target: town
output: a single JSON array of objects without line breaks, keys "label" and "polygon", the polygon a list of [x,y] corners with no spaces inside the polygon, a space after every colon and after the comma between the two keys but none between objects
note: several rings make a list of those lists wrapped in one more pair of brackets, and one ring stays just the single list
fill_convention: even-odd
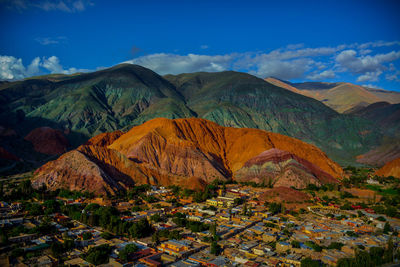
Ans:
[{"label": "town", "polygon": [[400,258],[399,247],[400,222],[398,208],[400,200],[397,177],[372,177],[365,169],[347,168],[348,177],[339,185],[309,186],[302,190],[249,183],[223,182],[216,180],[202,191],[194,191],[176,186],[163,187],[139,185],[117,196],[96,196],[88,192],[75,192],[63,189],[51,192],[43,188],[36,190],[31,187],[29,178],[23,177],[6,178],[1,181],[0,223],[1,227],[0,266],[173,266],[177,267],[202,266],[379,266],[398,262]]}]

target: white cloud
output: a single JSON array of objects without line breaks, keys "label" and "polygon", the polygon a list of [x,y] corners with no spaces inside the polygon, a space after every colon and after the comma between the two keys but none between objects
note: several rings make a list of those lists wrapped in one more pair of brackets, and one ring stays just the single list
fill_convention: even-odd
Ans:
[{"label": "white cloud", "polygon": [[22,64],[22,59],[19,58],[19,59],[12,56],[0,56],[0,80],[13,80],[22,79],[28,76],[30,76],[34,75],[38,73],[40,61],[40,60],[39,56],[32,60],[32,62],[26,67]]},{"label": "white cloud", "polygon": [[319,80],[332,79],[336,77],[335,72],[332,70],[326,70],[320,73],[310,74],[312,75],[307,76],[308,79],[315,80]]},{"label": "white cloud", "polygon": [[207,45],[201,45],[200,48],[203,49],[207,49],[210,47]]},{"label": "white cloud", "polygon": [[379,76],[383,73],[382,72],[381,70],[378,70],[374,72],[368,72],[362,75],[357,78],[357,82],[367,82],[367,81],[371,82],[375,82],[379,80]]},{"label": "white cloud", "polygon": [[368,72],[376,72],[379,70],[381,71],[387,69],[382,63],[390,62],[396,60],[400,57],[400,51],[392,51],[388,53],[384,54],[377,54],[373,56],[369,55],[363,56],[358,57],[356,50],[345,50],[339,53],[336,57],[336,61],[340,67],[344,68],[344,70],[348,70],[353,73],[361,74],[365,74]]},{"label": "white cloud", "polygon": [[389,66],[389,70],[390,72],[386,74],[385,78],[387,79],[385,80],[400,82],[400,70],[397,70],[397,69],[392,62]]},{"label": "white cloud", "polygon": [[72,73],[88,71],[89,70],[72,68],[64,69],[59,60],[56,56],[47,57],[40,58],[38,57],[34,58],[28,66],[25,66],[20,58],[16,58],[12,56],[0,56],[0,80],[17,80],[32,76],[49,73],[73,74]]},{"label": "white cloud", "polygon": [[250,73],[263,78],[266,77],[274,77],[287,80],[299,78],[304,76],[305,72],[311,69],[311,65],[313,64],[313,60],[304,58],[305,59],[298,59],[286,61],[282,60],[256,60],[255,65],[255,70],[250,71]]},{"label": "white cloud", "polygon": [[372,42],[369,42],[358,45],[359,50],[360,49],[364,49],[372,47],[372,48],[379,47],[387,47],[391,46],[400,45],[400,41],[393,41],[389,42],[385,41],[376,41]]},{"label": "white cloud", "polygon": [[369,53],[374,52],[370,49],[362,49],[358,52],[362,55],[371,54]]},{"label": "white cloud", "polygon": [[195,54],[181,55],[161,53],[157,54],[153,54],[140,57],[124,62],[127,63],[137,64],[149,68],[161,75],[166,74],[176,74],[188,72],[199,72],[197,71],[215,72],[230,69],[231,62],[234,60],[235,56],[234,54],[212,56],[208,55],[199,55]]},{"label": "white cloud", "polygon": [[85,10],[89,6],[93,6],[93,3],[89,0],[53,0],[55,1],[49,0],[6,0],[2,2],[5,3],[7,7],[16,9],[21,12],[28,9],[33,8],[38,8],[47,11],[61,11],[70,13],[81,12]]},{"label": "white cloud", "polygon": [[376,85],[372,84],[364,84],[361,86],[371,88],[382,89],[384,89]]},{"label": "white cloud", "polygon": [[293,50],[301,48],[305,47],[304,46],[304,44],[302,43],[298,44],[290,44],[285,47],[288,49]]},{"label": "white cloud", "polygon": [[[361,44],[344,44],[333,47],[319,47],[309,48],[302,44],[293,44],[267,52],[251,52],[214,55],[200,54],[193,54],[179,55],[178,52],[149,54],[132,59],[125,62],[144,66],[160,74],[175,74],[204,71],[213,72],[228,70],[247,72],[262,78],[270,76],[286,80],[299,79],[321,80],[332,79],[339,80],[342,72],[352,75],[359,82],[377,82],[381,76],[388,80],[398,82],[400,75],[395,66],[399,62],[400,52],[389,48],[400,42],[379,42]],[[51,73],[61,73],[68,74],[80,71],[89,71],[73,68],[65,68],[56,56],[39,58],[35,58],[29,65],[24,66],[21,59],[4,56],[1,63],[1,79],[20,79],[32,75]],[[44,45],[50,45],[63,40],[64,37],[44,37],[36,40]],[[133,47],[132,54],[141,49]],[[208,45],[204,45],[200,48],[206,49]],[[81,9],[77,3],[76,10]],[[69,5],[75,1],[68,1]]]},{"label": "white cloud", "polygon": [[60,36],[56,37],[39,37],[34,40],[36,41],[42,45],[49,45],[58,44],[67,40],[67,38],[63,36]]}]

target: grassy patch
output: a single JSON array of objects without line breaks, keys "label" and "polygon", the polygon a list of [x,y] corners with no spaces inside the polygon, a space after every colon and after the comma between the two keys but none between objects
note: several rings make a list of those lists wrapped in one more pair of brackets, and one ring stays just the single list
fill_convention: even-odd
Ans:
[{"label": "grassy patch", "polygon": [[376,185],[366,185],[365,187],[368,189],[378,192],[380,195],[387,196],[394,196],[399,195],[399,191],[393,188],[382,188],[382,186]]}]

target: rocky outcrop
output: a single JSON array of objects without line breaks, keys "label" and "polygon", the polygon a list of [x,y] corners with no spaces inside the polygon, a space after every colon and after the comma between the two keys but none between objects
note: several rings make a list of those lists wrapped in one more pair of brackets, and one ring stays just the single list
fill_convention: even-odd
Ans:
[{"label": "rocky outcrop", "polygon": [[[134,183],[138,184],[179,185],[190,188],[203,188],[205,184],[217,179],[224,180],[234,178],[236,172],[242,168],[248,161],[266,150],[275,148],[289,152],[314,175],[319,179],[334,179],[331,177],[341,177],[343,171],[340,166],[331,160],[320,150],[314,146],[290,137],[255,129],[243,129],[224,127],[204,119],[171,119],[157,118],[135,127],[124,134],[119,133],[112,137],[106,134],[93,138],[85,145],[81,146],[72,154],[67,153],[58,159],[45,165],[36,172],[37,185],[55,179],[68,182],[65,176],[77,177],[75,172],[69,173],[70,168],[81,170],[77,160],[75,166],[69,166],[68,157],[74,156],[78,153],[86,158],[85,162],[89,161],[98,168],[91,166],[96,181],[102,181],[112,188],[105,190],[111,193],[122,188],[127,188]],[[98,186],[80,188],[84,190],[100,190],[96,193],[105,192]],[[113,183],[108,183],[108,177],[113,178]],[[49,175],[49,171],[54,174],[56,168],[56,175]],[[49,183],[61,186],[60,182],[54,183]],[[81,184],[85,186],[90,184]]]},{"label": "rocky outcrop", "polygon": [[35,172],[36,177],[33,181],[32,185],[37,188],[45,185],[47,189],[52,190],[60,188],[65,188],[71,190],[95,192],[99,194],[105,194],[109,193],[114,194],[119,190],[123,190],[123,185],[116,182],[113,177],[112,177],[103,170],[94,162],[81,152],[75,150],[66,153],[56,160],[49,162],[40,168]]},{"label": "rocky outcrop", "polygon": [[8,160],[17,161],[20,159],[2,147],[0,147],[0,159],[4,159]]},{"label": "rocky outcrop", "polygon": [[337,183],[338,181],[329,174],[314,164],[289,152],[273,148],[265,151],[247,161],[241,169],[234,173],[235,180],[242,181],[253,181],[257,183],[261,183],[268,184],[275,187],[282,186],[294,187],[300,189],[306,188],[308,184],[314,184],[318,186],[328,183]]},{"label": "rocky outcrop", "polygon": [[395,177],[400,178],[400,158],[398,158],[391,161],[386,164],[374,174],[386,177],[391,176]]},{"label": "rocky outcrop", "polygon": [[36,152],[51,155],[57,155],[66,152],[69,145],[69,142],[60,130],[56,130],[49,127],[41,127],[33,130],[27,135],[24,139],[32,143]]}]

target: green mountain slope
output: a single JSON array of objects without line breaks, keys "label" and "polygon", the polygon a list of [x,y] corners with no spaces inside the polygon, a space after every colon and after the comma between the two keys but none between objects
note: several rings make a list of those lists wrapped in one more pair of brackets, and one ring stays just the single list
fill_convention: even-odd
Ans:
[{"label": "green mountain slope", "polygon": [[[63,76],[60,80],[49,79],[45,76],[38,79],[31,79],[15,83],[6,84],[0,91],[0,102],[2,106],[2,122],[20,110],[30,122],[25,124],[41,124],[41,120],[53,121],[59,127],[83,134],[88,137],[104,132],[134,125],[155,117],[162,117],[173,118],[192,115],[191,111],[186,108],[183,98],[170,83],[152,71],[139,66],[125,64],[116,66],[112,68],[92,73],[70,76]],[[157,109],[152,106],[157,103],[164,103],[163,107]],[[151,105],[154,112],[145,112]]]}]

